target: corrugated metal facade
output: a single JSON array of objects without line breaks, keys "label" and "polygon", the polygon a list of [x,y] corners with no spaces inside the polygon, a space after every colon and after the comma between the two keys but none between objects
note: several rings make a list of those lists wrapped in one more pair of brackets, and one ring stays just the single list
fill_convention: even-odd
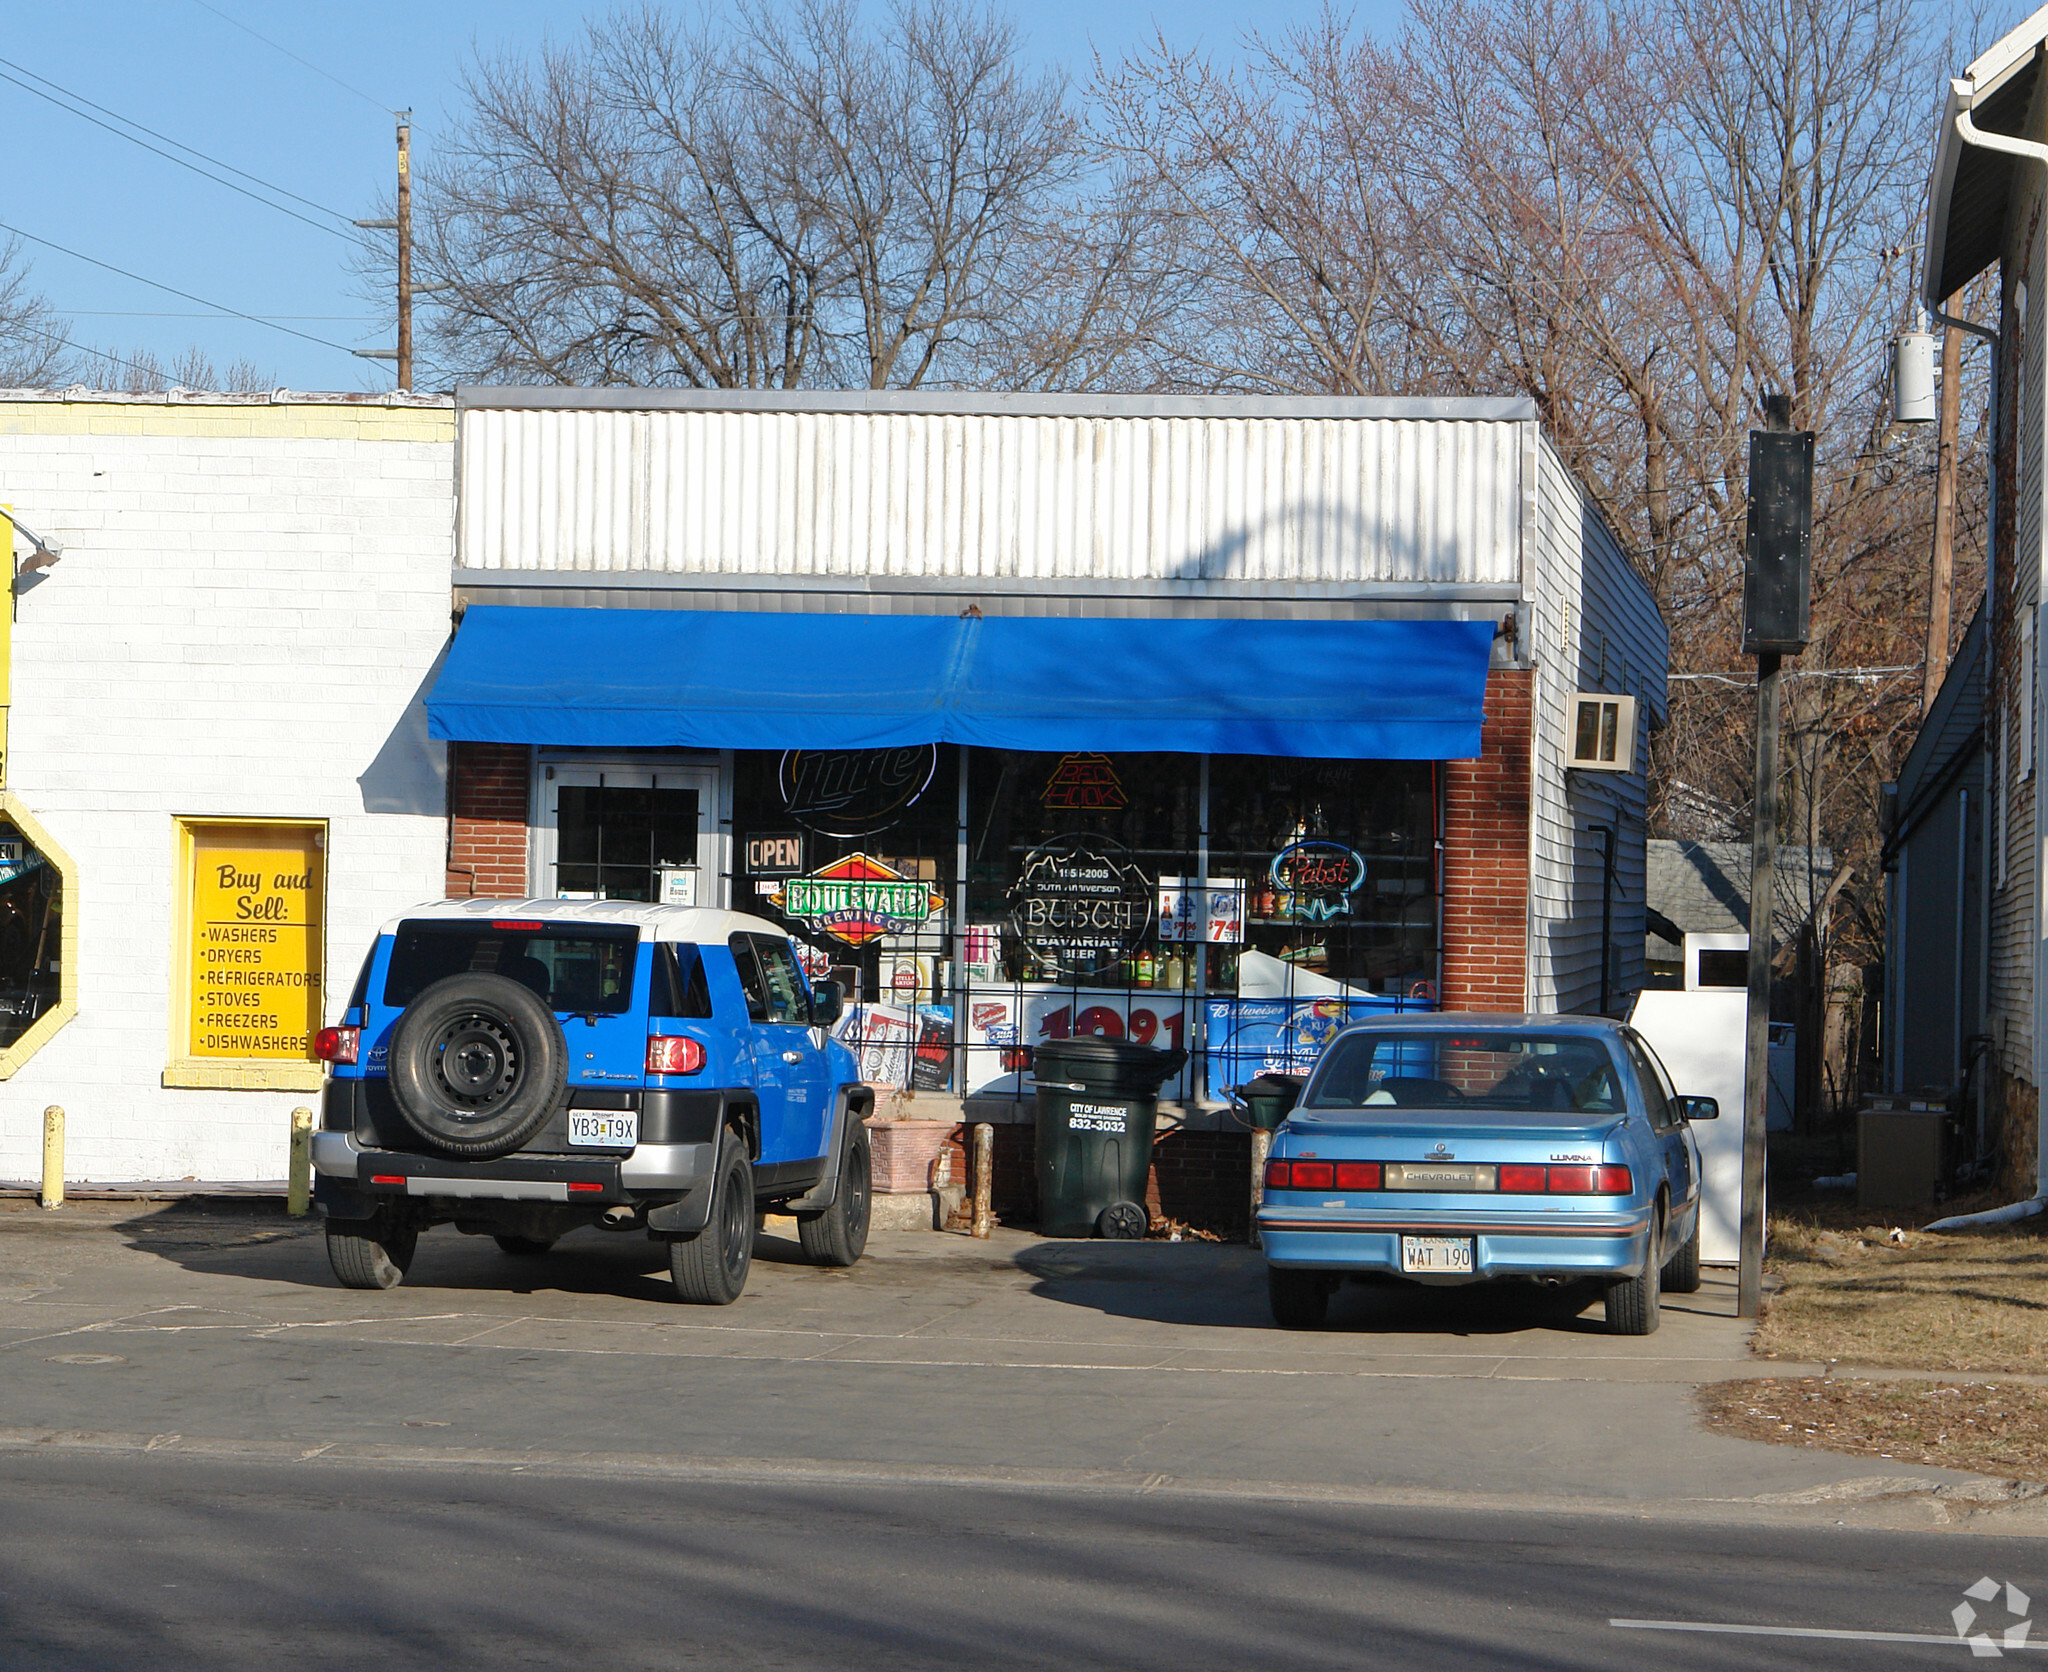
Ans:
[{"label": "corrugated metal facade", "polygon": [[[1532,732],[1529,997],[1532,1010],[1592,1011],[1601,1001],[1603,896],[1607,853],[1602,827],[1613,833],[1614,874],[1608,899],[1609,1008],[1641,989],[1644,977],[1648,728],[1665,713],[1668,633],[1650,592],[1579,485],[1551,446],[1539,437],[1534,443],[1537,504],[1533,521],[1532,557],[1538,701]],[[1566,773],[1570,698],[1575,691],[1604,691],[1638,697],[1637,770],[1628,774]]]},{"label": "corrugated metal facade", "polygon": [[462,414],[458,563],[465,569],[692,576],[978,578],[1001,582],[1136,581],[1201,590],[1237,582],[1309,587],[1395,583],[1514,586],[1518,584],[1523,446],[1533,422],[1418,418],[1220,417],[777,410],[527,410],[472,407]]},{"label": "corrugated metal facade", "polygon": [[2039,611],[2043,529],[2044,405],[2048,405],[2048,326],[2041,317],[2048,290],[2048,250],[2035,225],[2027,226],[2022,269],[2028,300],[2019,343],[2015,408],[2018,419],[2012,539],[1997,579],[2007,594],[2003,610],[1994,608],[1988,737],[1994,753],[1991,898],[1987,1014],[2005,1073],[2035,1085],[2035,1008],[2040,910],[2036,884],[2037,774],[2025,746],[2041,751],[2037,727],[2028,727],[2023,710],[2038,703],[2034,668],[2039,646],[2022,640],[2019,619]]}]

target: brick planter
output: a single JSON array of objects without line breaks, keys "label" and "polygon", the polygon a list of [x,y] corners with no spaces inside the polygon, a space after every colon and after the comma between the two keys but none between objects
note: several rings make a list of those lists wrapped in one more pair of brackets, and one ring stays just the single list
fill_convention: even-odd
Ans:
[{"label": "brick planter", "polygon": [[928,1189],[930,1165],[946,1145],[947,1138],[958,1129],[958,1121],[875,1118],[867,1120],[872,1152],[873,1189],[876,1194],[922,1193]]}]

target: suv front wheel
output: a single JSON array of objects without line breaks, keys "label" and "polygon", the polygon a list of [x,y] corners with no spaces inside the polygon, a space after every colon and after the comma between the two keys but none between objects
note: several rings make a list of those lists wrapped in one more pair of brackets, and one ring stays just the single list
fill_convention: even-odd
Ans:
[{"label": "suv front wheel", "polygon": [[736,1300],[744,1289],[750,1269],[756,1219],[751,1167],[744,1137],[728,1129],[723,1138],[709,1220],[703,1233],[669,1242],[670,1272],[680,1300],[691,1304],[726,1305]]}]

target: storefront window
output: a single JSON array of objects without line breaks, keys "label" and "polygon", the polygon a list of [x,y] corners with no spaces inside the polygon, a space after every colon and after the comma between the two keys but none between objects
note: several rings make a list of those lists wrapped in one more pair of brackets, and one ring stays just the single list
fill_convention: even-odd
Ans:
[{"label": "storefront window", "polygon": [[59,872],[15,823],[0,819],[0,1051],[12,1046],[38,1019],[57,1005],[60,999],[63,885]]},{"label": "storefront window", "polygon": [[[1020,1098],[1029,1095],[1032,1048],[1043,1040],[1098,1033],[1187,1052],[1166,1097],[1220,1099],[1265,1069],[1305,1068],[1341,1023],[1369,1011],[1434,1008],[1438,974],[1437,779],[1430,763],[919,749],[875,752],[738,756],[735,792],[735,903],[784,924],[804,946],[812,975],[840,979],[853,1003],[841,1035],[861,1052],[864,1077],[882,1084]],[[966,775],[965,824],[958,815],[960,771]]]}]

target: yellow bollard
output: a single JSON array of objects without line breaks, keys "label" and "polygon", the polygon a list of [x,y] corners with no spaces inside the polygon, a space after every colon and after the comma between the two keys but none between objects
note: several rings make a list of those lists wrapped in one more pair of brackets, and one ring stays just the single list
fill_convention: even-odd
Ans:
[{"label": "yellow bollard", "polygon": [[313,1116],[310,1108],[300,1107],[291,1112],[288,1189],[288,1215],[303,1216],[308,1212],[310,1186],[311,1154],[310,1150]]},{"label": "yellow bollard", "polygon": [[61,1106],[51,1105],[44,1110],[43,1165],[40,1204],[45,1209],[54,1210],[62,1207],[64,1199],[64,1152],[65,1114]]}]

